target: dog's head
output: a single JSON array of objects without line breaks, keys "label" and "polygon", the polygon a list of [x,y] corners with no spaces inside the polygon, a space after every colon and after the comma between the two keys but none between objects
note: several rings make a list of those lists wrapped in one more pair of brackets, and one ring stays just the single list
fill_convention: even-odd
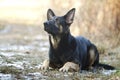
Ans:
[{"label": "dog's head", "polygon": [[59,35],[64,34],[69,32],[69,27],[73,21],[74,19],[75,12],[75,8],[71,9],[71,10],[67,12],[68,13],[63,16],[55,16],[54,12],[50,9],[48,9],[47,14],[47,20],[48,21],[44,22],[44,30],[50,34],[53,35]]}]

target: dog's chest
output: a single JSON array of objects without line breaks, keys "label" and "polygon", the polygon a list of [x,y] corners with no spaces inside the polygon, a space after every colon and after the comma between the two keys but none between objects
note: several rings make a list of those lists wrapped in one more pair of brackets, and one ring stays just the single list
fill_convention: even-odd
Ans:
[{"label": "dog's chest", "polygon": [[62,62],[63,63],[67,61],[71,60],[71,59],[74,55],[72,54],[74,54],[72,50],[66,50],[62,48],[58,50],[55,50],[57,51],[50,53],[53,54],[51,55],[55,57],[54,58],[58,61]]}]

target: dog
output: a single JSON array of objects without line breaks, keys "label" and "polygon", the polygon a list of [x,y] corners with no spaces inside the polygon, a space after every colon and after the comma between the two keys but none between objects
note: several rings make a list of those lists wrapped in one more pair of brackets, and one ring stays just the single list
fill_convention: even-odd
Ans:
[{"label": "dog", "polygon": [[49,59],[46,59],[43,63],[43,65],[39,68],[42,70],[46,70],[50,67],[59,69],[59,71],[67,72],[68,71],[74,71],[87,70],[100,66],[102,66],[107,69],[114,69],[114,67],[106,65],[100,64],[99,61],[99,54],[96,46],[87,39],[81,36],[77,37],[73,37],[70,32],[70,26],[73,22],[75,14],[75,8],[74,8],[70,10],[63,16],[56,16],[52,10],[50,9],[48,9],[47,14],[47,20],[48,21],[44,22],[44,29],[49,35],[49,41],[50,45],[49,52]]}]

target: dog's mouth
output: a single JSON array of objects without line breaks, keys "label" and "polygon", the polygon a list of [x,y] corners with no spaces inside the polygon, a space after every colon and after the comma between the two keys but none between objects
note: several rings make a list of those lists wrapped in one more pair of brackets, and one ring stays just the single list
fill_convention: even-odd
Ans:
[{"label": "dog's mouth", "polygon": [[47,35],[55,35],[56,33],[50,29],[46,28],[43,29],[49,34]]},{"label": "dog's mouth", "polygon": [[60,32],[56,29],[50,28],[50,26],[44,26],[44,30],[50,35],[58,35],[59,33]]},{"label": "dog's mouth", "polygon": [[52,29],[49,29],[49,28],[45,26],[44,29],[48,34],[52,35],[54,33],[50,30]]}]

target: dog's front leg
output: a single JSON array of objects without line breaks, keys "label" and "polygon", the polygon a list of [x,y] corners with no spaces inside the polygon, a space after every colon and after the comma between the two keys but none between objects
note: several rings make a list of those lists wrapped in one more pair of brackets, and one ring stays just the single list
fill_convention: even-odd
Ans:
[{"label": "dog's front leg", "polygon": [[72,70],[76,71],[79,71],[80,67],[78,66],[80,65],[72,62],[66,62],[63,67],[59,69],[59,71],[68,72],[69,70],[72,71],[70,70],[74,71]]},{"label": "dog's front leg", "polygon": [[41,70],[47,70],[49,67],[49,63],[50,63],[49,59],[46,59],[40,67]]}]

